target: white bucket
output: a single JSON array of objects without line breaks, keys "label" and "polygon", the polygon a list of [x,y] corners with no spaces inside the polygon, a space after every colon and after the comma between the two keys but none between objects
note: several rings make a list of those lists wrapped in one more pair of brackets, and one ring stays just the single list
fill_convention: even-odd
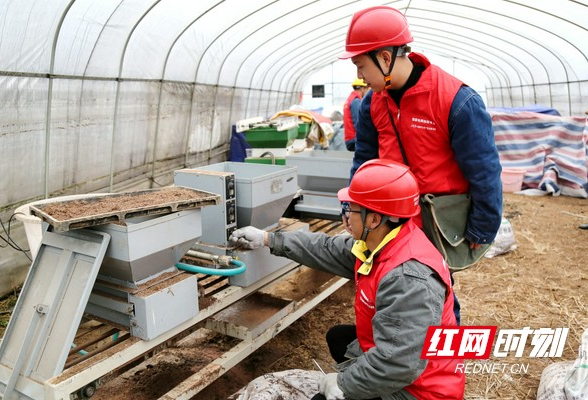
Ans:
[{"label": "white bucket", "polygon": [[30,206],[33,205],[44,204],[59,201],[74,200],[98,196],[106,195],[106,193],[96,194],[82,194],[57,197],[41,200],[25,204],[19,207],[15,211],[15,217],[23,223],[31,255],[32,260],[34,260],[41,244],[43,232],[47,227],[47,225],[44,226],[43,221],[30,213]]}]

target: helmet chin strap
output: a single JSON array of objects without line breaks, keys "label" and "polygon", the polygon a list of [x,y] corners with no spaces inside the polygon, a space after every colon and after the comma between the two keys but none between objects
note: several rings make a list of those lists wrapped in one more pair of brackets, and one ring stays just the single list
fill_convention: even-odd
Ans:
[{"label": "helmet chin strap", "polygon": [[383,75],[385,83],[385,90],[392,89],[391,80],[392,79],[391,74],[392,70],[394,66],[398,51],[400,47],[395,45],[392,49],[392,56],[390,65],[389,69],[387,73],[384,72],[378,60],[376,55],[377,51],[372,51],[368,53],[368,54],[372,60],[376,65]]},{"label": "helmet chin strap", "polygon": [[365,242],[369,233],[375,229],[377,229],[388,221],[390,217],[386,215],[382,214],[380,214],[382,218],[380,222],[376,228],[372,229],[370,229],[366,226],[365,221],[367,214],[367,210],[364,208],[362,208],[361,211],[363,230],[360,240]]}]

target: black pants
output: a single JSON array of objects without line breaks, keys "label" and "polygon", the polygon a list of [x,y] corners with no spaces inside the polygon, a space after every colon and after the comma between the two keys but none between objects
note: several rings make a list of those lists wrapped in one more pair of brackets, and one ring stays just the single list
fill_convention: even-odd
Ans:
[{"label": "black pants", "polygon": [[331,356],[336,363],[340,363],[346,361],[347,359],[345,355],[348,345],[357,338],[356,327],[355,325],[337,325],[330,328],[326,335],[326,340]]}]

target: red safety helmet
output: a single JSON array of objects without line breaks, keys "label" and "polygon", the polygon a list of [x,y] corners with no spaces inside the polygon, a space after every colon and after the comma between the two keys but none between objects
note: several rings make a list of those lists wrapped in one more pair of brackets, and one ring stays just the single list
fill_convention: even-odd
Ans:
[{"label": "red safety helmet", "polygon": [[342,202],[353,202],[369,210],[386,215],[401,218],[408,218],[420,214],[419,191],[416,179],[407,166],[391,160],[381,159],[374,159],[366,162],[359,167],[352,179],[349,187],[339,190],[338,199]]},{"label": "red safety helmet", "polygon": [[386,47],[401,46],[413,41],[406,18],[399,10],[386,6],[376,6],[365,9],[354,14],[347,33],[346,42],[346,51],[338,57],[341,59],[346,59],[378,49]]}]

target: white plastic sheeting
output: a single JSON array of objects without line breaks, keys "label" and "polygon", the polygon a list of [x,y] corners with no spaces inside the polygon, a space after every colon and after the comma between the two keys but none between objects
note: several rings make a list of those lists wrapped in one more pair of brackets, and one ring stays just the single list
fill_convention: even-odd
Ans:
[{"label": "white plastic sheeting", "polygon": [[582,115],[588,104],[588,1],[580,0],[473,1],[407,0],[384,2],[375,1],[277,0],[0,0],[0,216],[4,220],[20,204],[55,195],[120,190],[171,184],[173,170],[192,165],[200,165],[227,159],[232,124],[239,119],[258,116],[267,117],[300,102],[301,93],[315,72],[335,62],[344,47],[345,35],[353,13],[368,6],[386,4],[406,12],[414,38],[413,49],[445,64],[458,76],[467,73],[482,82],[488,106],[511,107],[540,104],[555,108],[564,115]]}]

